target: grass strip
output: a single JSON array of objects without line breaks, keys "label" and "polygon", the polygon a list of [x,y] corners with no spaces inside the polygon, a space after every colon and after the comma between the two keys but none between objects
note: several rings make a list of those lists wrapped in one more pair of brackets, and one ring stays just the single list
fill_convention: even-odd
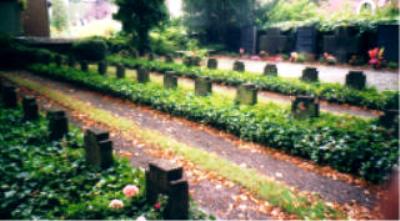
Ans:
[{"label": "grass strip", "polygon": [[84,114],[93,120],[119,130],[127,137],[138,137],[146,142],[166,150],[172,151],[176,154],[182,156],[187,160],[206,170],[212,171],[225,178],[243,186],[269,202],[273,205],[280,207],[289,213],[294,214],[303,219],[344,218],[344,214],[340,211],[333,208],[325,204],[324,201],[317,199],[310,201],[307,197],[302,194],[291,191],[289,187],[284,184],[260,174],[255,169],[243,168],[232,162],[222,158],[213,153],[207,152],[195,147],[184,144],[177,141],[156,131],[139,127],[134,121],[124,118],[115,116],[111,113],[94,107],[62,93],[29,80],[16,76],[7,75],[6,78],[20,85],[36,91],[56,101],[69,108]]}]

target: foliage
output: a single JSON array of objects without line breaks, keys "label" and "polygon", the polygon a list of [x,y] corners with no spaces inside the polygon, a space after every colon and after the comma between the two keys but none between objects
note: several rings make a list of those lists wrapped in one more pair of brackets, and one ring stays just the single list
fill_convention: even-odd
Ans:
[{"label": "foliage", "polygon": [[129,99],[137,103],[151,106],[158,110],[207,124],[234,134],[246,140],[257,142],[273,147],[281,149],[295,155],[310,159],[320,164],[327,164],[340,171],[355,174],[368,180],[376,182],[385,179],[390,172],[393,165],[397,162],[398,154],[397,146],[398,138],[389,131],[379,126],[374,122],[346,116],[339,117],[324,113],[320,118],[301,120],[294,119],[290,114],[290,110],[281,108],[271,103],[267,105],[245,106],[236,105],[233,101],[220,96],[202,97],[194,96],[193,92],[182,90],[166,90],[156,84],[136,84],[128,79],[109,78],[93,73],[84,72],[68,68],[62,68],[52,65],[34,65],[29,69],[37,74],[60,80],[71,82],[94,90]]},{"label": "foliage", "polygon": [[64,2],[64,0],[52,0],[52,9],[51,20],[51,24],[56,30],[60,32],[68,28],[68,15],[66,6]]},{"label": "foliage", "polygon": [[108,48],[107,45],[104,40],[93,38],[95,39],[92,39],[82,40],[74,43],[73,48],[73,52],[75,57],[79,59],[90,61],[97,61],[102,60],[106,57]]},{"label": "foliage", "polygon": [[115,1],[119,8],[117,13],[114,15],[114,19],[121,21],[123,29],[123,31],[131,35],[132,42],[137,39],[138,43],[138,49],[142,54],[149,49],[150,44],[149,35],[150,30],[155,27],[162,25],[163,21],[167,20],[167,10],[163,0],[117,0]]},{"label": "foliage", "polygon": [[[148,219],[162,219],[161,210],[156,210],[153,206],[146,203],[144,192],[145,187],[144,174],[142,170],[131,167],[128,161],[117,158],[115,164],[107,170],[99,171],[86,164],[82,145],[83,141],[82,133],[74,128],[69,134],[66,140],[60,143],[50,143],[47,138],[47,120],[41,119],[35,122],[22,122],[22,112],[18,110],[3,109],[0,104],[0,158],[2,178],[0,182],[0,216],[4,219],[132,219],[143,215]],[[138,186],[140,191],[138,195],[131,198],[124,196],[122,189],[128,184]],[[109,208],[109,202],[114,199],[121,199],[125,205],[123,209],[115,209]],[[191,219],[204,219],[205,215],[194,210],[189,214],[195,214]]]},{"label": "foliage", "polygon": [[187,67],[181,64],[171,64],[158,61],[150,61],[139,59],[124,58],[116,56],[108,57],[108,59],[111,63],[122,64],[132,68],[142,67],[161,72],[168,70],[173,70],[180,76],[192,77],[199,76],[205,76],[210,77],[213,82],[236,86],[248,82],[250,82],[256,85],[263,90],[272,91],[288,95],[300,95],[302,94],[315,95],[330,102],[339,103],[345,103],[382,110],[392,95],[398,93],[390,91],[383,92],[379,92],[375,89],[369,88],[362,90],[358,90],[336,84],[328,83],[307,83],[292,79],[287,79],[276,77],[269,77],[247,72],[241,72],[221,70],[213,70],[202,67]]}]

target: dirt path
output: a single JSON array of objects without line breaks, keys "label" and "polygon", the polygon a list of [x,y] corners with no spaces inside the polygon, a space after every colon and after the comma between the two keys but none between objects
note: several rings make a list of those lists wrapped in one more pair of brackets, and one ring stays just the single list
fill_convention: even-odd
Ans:
[{"label": "dirt path", "polygon": [[188,123],[187,121],[169,116],[147,108],[135,106],[129,102],[123,102],[119,99],[100,95],[100,94],[77,88],[67,84],[52,81],[42,78],[33,76],[25,73],[24,78],[30,79],[57,90],[61,91],[67,95],[75,97],[80,100],[89,103],[94,106],[111,112],[119,116],[136,121],[142,127],[153,129],[172,137],[181,142],[201,148],[210,152],[213,152],[224,158],[236,163],[241,166],[255,169],[261,173],[295,187],[300,190],[319,193],[324,200],[341,203],[349,203],[356,202],[362,205],[369,207],[373,206],[374,200],[373,194],[360,187],[338,180],[333,179],[312,171],[304,169],[287,161],[278,159],[270,155],[258,146],[250,143],[240,141],[239,139],[230,137],[202,125]]},{"label": "dirt path", "polygon": [[[215,215],[218,219],[235,220],[243,219],[248,220],[266,220],[271,219],[271,211],[275,211],[272,219],[276,219],[284,217],[288,217],[288,215],[283,213],[279,208],[273,208],[266,202],[261,201],[255,198],[243,188],[228,181],[208,178],[210,175],[205,174],[191,167],[189,168],[185,166],[185,176],[189,181],[190,194],[200,208],[206,212]],[[67,109],[68,118],[71,120],[72,124],[84,129],[92,127],[110,131],[110,135],[114,145],[114,151],[125,157],[129,157],[131,162],[134,167],[147,168],[148,163],[155,160],[163,160],[167,159],[178,164],[177,160],[170,156],[163,156],[158,153],[152,153],[151,147],[145,146],[139,143],[135,138],[127,139],[120,134],[119,132],[100,124],[98,124],[84,117],[79,113]],[[39,106],[42,111],[47,111],[53,109],[66,109],[56,102],[34,91],[24,88],[20,88],[19,93],[20,97],[27,95],[32,95],[37,97]],[[63,87],[70,94],[74,94],[74,89]],[[36,78],[34,79],[45,83],[45,80]],[[46,86],[50,83],[46,81]]]}]

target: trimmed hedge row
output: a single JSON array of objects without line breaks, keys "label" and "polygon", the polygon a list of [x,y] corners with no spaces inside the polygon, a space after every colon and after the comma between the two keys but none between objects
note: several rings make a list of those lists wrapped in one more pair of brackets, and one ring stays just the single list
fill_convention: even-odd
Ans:
[{"label": "trimmed hedge row", "polygon": [[149,69],[153,71],[162,72],[169,70],[173,70],[180,76],[192,78],[199,76],[209,76],[213,82],[218,83],[235,86],[248,82],[253,83],[263,90],[276,92],[288,95],[315,95],[329,102],[336,103],[345,103],[379,110],[390,109],[398,109],[398,105],[399,93],[392,91],[379,92],[373,88],[369,88],[362,90],[353,89],[339,84],[327,83],[307,83],[294,79],[285,79],[277,77],[269,77],[247,72],[242,72],[222,70],[214,70],[203,67],[188,67],[182,64],[171,63],[167,63],[160,61],[150,61],[138,58],[125,58],[118,56],[109,56],[108,61],[114,64],[123,64],[130,68],[138,68],[140,67]]},{"label": "trimmed hedge row", "polygon": [[87,88],[112,95],[128,99],[136,103],[148,105],[154,108],[177,116],[181,116],[193,121],[201,122],[234,134],[246,140],[252,141],[283,150],[291,154],[310,159],[322,165],[329,165],[340,171],[357,175],[374,182],[385,180],[396,162],[399,155],[397,147],[398,139],[396,135],[381,127],[377,126],[376,121],[364,120],[353,117],[340,117],[322,113],[320,118],[301,120],[294,119],[291,115],[289,110],[270,103],[266,105],[260,104],[253,106],[239,106],[221,96],[197,97],[194,93],[183,90],[167,90],[154,83],[138,84],[129,79],[108,78],[91,72],[84,72],[69,68],[58,67],[54,65],[34,65],[29,68],[33,73],[54,79],[69,82]]}]

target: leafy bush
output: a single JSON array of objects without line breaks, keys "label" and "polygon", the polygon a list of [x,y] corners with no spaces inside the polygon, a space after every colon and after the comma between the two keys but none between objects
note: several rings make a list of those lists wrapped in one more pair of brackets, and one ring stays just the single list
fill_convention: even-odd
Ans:
[{"label": "leafy bush", "polygon": [[307,83],[292,79],[285,79],[277,77],[268,77],[253,73],[221,70],[213,70],[202,67],[187,67],[181,64],[176,64],[166,63],[159,61],[149,61],[142,59],[138,59],[124,58],[116,56],[112,56],[107,59],[112,63],[119,64],[123,64],[129,67],[134,68],[143,67],[155,71],[163,72],[167,70],[173,70],[180,76],[190,77],[201,76],[209,76],[214,83],[223,83],[229,85],[236,86],[246,82],[250,82],[256,85],[261,89],[280,93],[288,95],[295,95],[306,94],[319,96],[321,98],[330,102],[337,103],[346,103],[381,110],[385,108],[385,104],[398,92],[388,91],[382,93],[373,88],[369,88],[362,90],[357,90],[337,84],[327,83]]},{"label": "leafy bush", "polygon": [[190,120],[205,123],[236,135],[246,140],[253,141],[283,150],[289,153],[309,159],[323,165],[327,164],[338,170],[364,177],[365,179],[376,182],[384,180],[390,172],[392,167],[397,161],[399,155],[397,147],[398,137],[382,127],[377,126],[376,122],[345,116],[340,117],[322,113],[321,117],[313,119],[297,120],[292,117],[289,109],[285,109],[271,103],[267,105],[245,106],[235,105],[233,101],[220,96],[198,97],[192,92],[184,90],[166,90],[157,84],[136,84],[129,79],[108,78],[94,73],[89,73],[67,68],[62,68],[52,65],[34,65],[29,69],[37,74],[59,80],[65,81],[94,90],[128,99],[137,103],[151,106],[156,109],[173,115],[185,117]]},{"label": "leafy bush", "polygon": [[102,60],[106,57],[108,48],[107,49],[107,45],[103,40],[99,39],[87,39],[89,40],[85,40],[74,43],[73,48],[73,52],[75,57],[82,60],[91,61],[98,61]]},{"label": "leafy bush", "polygon": [[[19,110],[3,109],[0,103],[0,165],[0,172],[1,176],[0,185],[0,218],[5,219],[134,219],[142,215],[149,219],[162,219],[161,212],[163,207],[159,210],[146,203],[144,192],[145,186],[144,173],[141,169],[132,168],[127,160],[117,159],[113,167],[102,171],[97,170],[86,163],[82,146],[83,140],[82,133],[76,129],[71,130],[66,141],[59,143],[50,143],[47,138],[47,120],[41,119],[35,122],[25,122],[21,120],[23,113]],[[131,198],[124,196],[122,189],[128,184],[139,187],[139,193]],[[121,199],[125,206],[120,209],[113,209],[108,206],[113,199]],[[203,219],[207,218],[204,214],[192,208],[191,213],[191,219]]]}]

